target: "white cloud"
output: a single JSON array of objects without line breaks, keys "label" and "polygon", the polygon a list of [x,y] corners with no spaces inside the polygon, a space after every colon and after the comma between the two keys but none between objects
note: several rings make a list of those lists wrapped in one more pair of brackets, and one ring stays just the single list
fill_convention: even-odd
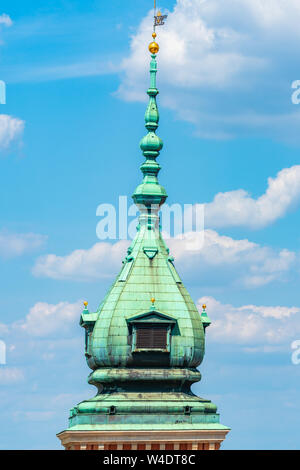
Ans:
[{"label": "white cloud", "polygon": [[[204,18],[211,21],[216,25],[225,24],[231,22],[245,31],[249,32],[258,29],[266,33],[270,33],[276,36],[283,29],[287,31],[288,35],[293,34],[300,36],[298,21],[300,17],[300,8],[298,0],[227,0],[226,5],[226,9],[221,9],[217,0],[192,0],[195,5],[201,6]],[[183,6],[191,3],[191,0],[182,0],[181,2]]]},{"label": "white cloud", "polygon": [[[211,87],[229,86],[239,73],[246,68],[255,69],[264,65],[262,60],[252,57],[245,57],[237,51],[233,50],[231,46],[240,40],[240,34],[229,28],[215,29],[207,25],[202,17],[201,2],[178,0],[173,12],[169,13],[166,25],[158,29],[160,49],[159,58],[160,80],[169,82],[173,86],[185,89],[191,88],[193,90],[207,84]],[[131,48],[131,56],[123,60],[123,66],[126,76],[125,81],[121,86],[120,92],[125,99],[145,99],[145,78],[148,67],[149,58],[145,52],[145,46],[151,37],[152,11],[147,16],[141,23],[137,33],[132,39]],[[222,70],[221,74],[216,72]]]},{"label": "white cloud", "polygon": [[[298,49],[300,12],[298,0],[271,0],[264,2],[260,0],[228,0],[225,8],[220,8],[219,0],[177,0],[175,7],[169,14],[165,26],[158,29],[158,41],[160,45],[159,59],[159,86],[162,92],[161,97],[162,104],[174,110],[178,117],[194,124],[198,135],[205,138],[230,138],[234,136],[263,136],[289,141],[299,142],[299,134],[298,130],[300,115],[296,106],[291,104],[291,83],[299,78],[297,66],[299,55]],[[146,100],[145,89],[148,83],[147,72],[149,58],[145,52],[145,46],[151,37],[152,11],[140,24],[136,34],[132,38],[130,56],[124,60],[122,65],[124,73],[119,91],[120,96],[127,100]]]},{"label": "white cloud", "polygon": [[281,170],[275,178],[268,178],[268,187],[265,193],[257,199],[252,198],[251,195],[242,189],[222,193],[218,193],[214,198],[212,202],[205,204],[205,226],[210,227],[241,226],[253,228],[260,228],[271,224],[279,218],[284,216],[287,211],[297,205],[300,200],[300,164],[295,166]]},{"label": "white cloud", "polygon": [[34,251],[43,246],[47,238],[47,236],[31,233],[24,233],[22,234],[6,232],[7,231],[0,231],[0,256],[6,258],[18,256]]},{"label": "white cloud", "polygon": [[109,278],[117,274],[121,267],[121,259],[125,256],[129,241],[120,241],[114,244],[102,242],[97,243],[87,250],[81,249],[75,250],[67,256],[58,256],[54,254],[39,257],[33,269],[34,275],[38,276],[49,277],[55,279],[87,280]]},{"label": "white cloud", "polygon": [[21,137],[23,132],[25,123],[21,120],[19,118],[15,118],[11,116],[3,114],[0,114],[0,150],[5,149],[14,141]]},{"label": "white cloud", "polygon": [[8,27],[12,26],[13,23],[11,19],[7,14],[4,13],[0,15],[0,24],[4,25]]},{"label": "white cloud", "polygon": [[[269,247],[261,246],[246,239],[236,240],[230,237],[221,235],[212,230],[205,230],[203,243],[203,233],[191,232],[167,240],[171,253],[175,256],[176,266],[185,279],[203,279],[207,282],[217,283],[218,275],[221,282],[237,284],[246,288],[261,286],[277,280],[286,280],[293,271],[297,260],[297,254],[288,250],[274,250]],[[114,244],[101,242],[97,243],[87,250],[76,250],[65,256],[59,256],[52,254],[39,257],[33,268],[33,275],[55,279],[70,279],[78,281],[91,281],[96,279],[115,278],[121,268],[121,261],[130,242],[122,240]]]},{"label": "white cloud", "polygon": [[0,368],[0,385],[8,385],[22,381],[24,379],[24,375],[22,370],[18,368],[14,367],[7,367],[5,366]]},{"label": "white cloud", "polygon": [[45,302],[37,302],[30,310],[24,321],[16,322],[13,327],[22,331],[24,331],[33,336],[43,337],[48,336],[55,332],[66,333],[75,322],[79,320],[80,313],[83,309],[82,305],[82,301],[77,301],[76,303],[60,302],[57,304],[49,304]]},{"label": "white cloud", "polygon": [[207,304],[207,312],[212,322],[207,333],[211,339],[218,342],[248,345],[254,347],[260,345],[265,347],[265,352],[277,350],[271,347],[282,344],[290,346],[290,342],[298,335],[300,335],[300,308],[296,307],[278,306],[262,306],[248,305],[237,307],[230,304],[223,304],[214,298],[205,296],[198,300],[197,305],[200,312],[203,303]]},{"label": "white cloud", "polygon": [[268,247],[261,246],[246,239],[238,240],[220,234],[212,230],[204,230],[204,242],[202,246],[202,233],[190,232],[172,239],[168,240],[168,245],[175,257],[176,266],[184,278],[196,278],[202,282],[217,284],[220,283],[225,285],[229,283],[249,288],[261,286],[274,281],[286,280],[297,263],[297,254],[287,250],[276,251]]}]

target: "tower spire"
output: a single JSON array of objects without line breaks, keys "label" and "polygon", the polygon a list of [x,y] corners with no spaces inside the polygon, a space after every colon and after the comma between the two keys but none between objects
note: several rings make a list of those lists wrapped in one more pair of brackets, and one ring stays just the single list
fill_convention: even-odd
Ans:
[{"label": "tower spire", "polygon": [[157,35],[155,33],[156,19],[155,15],[154,30],[152,34],[153,41],[150,43],[148,48],[151,54],[150,69],[150,86],[147,92],[149,98],[149,102],[145,114],[145,126],[148,132],[142,139],[140,143],[140,147],[146,160],[140,167],[143,174],[143,181],[136,189],[133,195],[133,199],[141,211],[141,218],[145,215],[150,216],[158,221],[158,213],[160,206],[166,201],[167,194],[164,188],[159,184],[157,176],[161,168],[156,160],[163,146],[163,142],[156,134],[159,122],[159,113],[156,98],[159,92],[156,85],[157,64],[156,55],[159,50],[159,46],[155,40]]},{"label": "tower spire", "polygon": [[197,368],[203,360],[205,349],[205,328],[211,323],[204,308],[201,316],[177,272],[172,257],[161,235],[158,212],[167,197],[166,191],[159,183],[157,177],[160,167],[156,160],[164,144],[156,134],[159,121],[159,115],[156,100],[158,93],[156,82],[157,65],[156,58],[159,48],[156,39],[155,27],[163,24],[164,15],[155,11],[153,39],[148,48],[151,54],[149,100],[145,115],[145,125],[147,132],[139,144],[146,161],[141,165],[143,180],[132,196],[140,211],[138,231],[128,250],[119,274],[96,312],[89,312],[86,301],[80,319],[80,325],[85,328],[85,356],[91,372],[87,381],[99,390],[94,397],[83,401],[70,410],[69,428],[58,435],[66,449],[138,449],[137,442],[145,449],[152,448],[154,442],[158,443],[158,449],[173,448],[179,444],[186,449],[218,449],[230,429],[220,424],[216,406],[209,400],[196,396],[191,390],[192,384],[200,381],[201,375]]}]

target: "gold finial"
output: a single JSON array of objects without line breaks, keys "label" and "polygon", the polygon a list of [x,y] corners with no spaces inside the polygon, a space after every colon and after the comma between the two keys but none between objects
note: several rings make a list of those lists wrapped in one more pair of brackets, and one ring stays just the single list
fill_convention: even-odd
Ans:
[{"label": "gold finial", "polygon": [[203,304],[202,306],[203,310],[206,310],[206,304]]},{"label": "gold finial", "polygon": [[83,303],[86,308],[88,306],[88,302],[86,301],[83,302]]},{"label": "gold finial", "polygon": [[154,306],[155,300],[155,299],[153,296],[151,299],[151,302]]},{"label": "gold finial", "polygon": [[157,53],[159,50],[159,45],[154,41],[150,43],[149,46],[149,51],[153,54],[157,54]]},{"label": "gold finial", "polygon": [[153,39],[155,39],[157,35],[154,31],[152,34]]},{"label": "gold finial", "polygon": [[156,16],[160,17],[161,15],[162,17],[162,13],[159,11],[158,11]]}]

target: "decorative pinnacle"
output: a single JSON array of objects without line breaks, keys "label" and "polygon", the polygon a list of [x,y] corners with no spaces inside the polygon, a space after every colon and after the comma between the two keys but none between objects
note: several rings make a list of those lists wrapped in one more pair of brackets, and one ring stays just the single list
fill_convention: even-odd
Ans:
[{"label": "decorative pinnacle", "polygon": [[155,299],[153,296],[151,299],[152,306],[153,308],[155,303]]},{"label": "decorative pinnacle", "polygon": [[160,170],[160,165],[156,160],[163,146],[162,140],[157,136],[156,131],[158,127],[159,119],[159,115],[156,98],[159,92],[156,86],[157,63],[156,59],[156,55],[159,50],[159,47],[155,40],[156,36],[155,27],[164,24],[163,20],[167,15],[155,16],[156,6],[156,2],[154,2],[154,29],[152,34],[153,42],[148,46],[151,53],[150,70],[150,86],[147,91],[149,97],[149,101],[145,115],[145,126],[148,132],[142,139],[140,143],[140,147],[146,160],[140,167],[143,174],[143,181],[136,189],[133,195],[133,199],[135,203],[139,208],[141,213],[139,220],[140,225],[146,223],[149,230],[159,227],[159,218],[158,213],[161,206],[167,198],[167,194],[164,188],[159,184],[157,176]]},{"label": "decorative pinnacle", "polygon": [[153,54],[157,54],[157,53],[159,50],[159,46],[155,41],[156,36],[157,36],[155,32],[152,33],[153,40],[154,41],[149,44],[149,51]]},{"label": "decorative pinnacle", "polygon": [[206,312],[206,304],[203,304],[202,307],[203,310],[201,314],[201,318],[204,329],[206,329],[211,323],[211,321]]},{"label": "decorative pinnacle", "polygon": [[83,302],[83,303],[86,309],[87,305],[88,307],[88,302],[86,301]]},{"label": "decorative pinnacle", "polygon": [[164,21],[167,17],[167,15],[162,15],[161,11],[159,10],[156,14],[156,0],[154,0],[154,20],[153,31],[152,38],[153,36],[153,41],[149,46],[149,50],[151,53],[152,54],[157,54],[157,53],[159,50],[159,46],[155,41],[156,36],[155,29],[157,26],[161,26],[165,24]]},{"label": "decorative pinnacle", "polygon": [[[133,196],[134,201],[139,207],[142,213],[153,214],[157,223],[158,220],[158,212],[160,207],[165,201],[167,197],[166,191],[159,183],[157,177],[160,170],[160,166],[156,160],[163,146],[162,140],[157,136],[156,131],[158,127],[159,119],[159,115],[156,98],[159,92],[156,86],[157,63],[155,54],[159,51],[159,45],[154,41],[148,46],[151,53],[150,70],[150,86],[147,91],[149,97],[149,101],[145,115],[145,126],[148,132],[142,139],[140,143],[140,147],[146,160],[141,166],[141,170],[143,174],[143,182],[137,187]],[[154,40],[156,37],[155,30],[152,34]],[[151,221],[149,227],[153,226]]]}]

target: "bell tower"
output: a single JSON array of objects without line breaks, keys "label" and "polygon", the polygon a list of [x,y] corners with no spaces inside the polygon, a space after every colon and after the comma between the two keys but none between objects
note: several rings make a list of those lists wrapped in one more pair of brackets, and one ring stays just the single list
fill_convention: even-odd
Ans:
[{"label": "bell tower", "polygon": [[[230,428],[220,424],[216,405],[207,399],[196,396],[191,390],[191,386],[202,378],[197,368],[203,360],[205,344],[205,330],[210,324],[205,305],[200,315],[176,270],[173,258],[161,235],[158,211],[168,196],[165,190],[158,182],[159,165],[157,159],[164,144],[156,134],[159,122],[159,115],[156,98],[159,92],[156,86],[157,63],[156,56],[159,50],[154,29],[149,50],[151,54],[150,71],[149,103],[145,115],[145,125],[147,132],[139,144],[146,161],[141,166],[143,180],[133,193],[133,200],[140,210],[139,222],[136,235],[128,250],[119,273],[106,296],[94,313],[90,313],[86,302],[79,323],[85,330],[85,356],[91,371],[87,381],[97,389],[96,396],[78,404],[71,409],[68,428],[57,435],[65,449],[93,450],[155,450],[214,450],[219,448]],[[156,15],[155,25],[163,24],[161,18]]]}]

